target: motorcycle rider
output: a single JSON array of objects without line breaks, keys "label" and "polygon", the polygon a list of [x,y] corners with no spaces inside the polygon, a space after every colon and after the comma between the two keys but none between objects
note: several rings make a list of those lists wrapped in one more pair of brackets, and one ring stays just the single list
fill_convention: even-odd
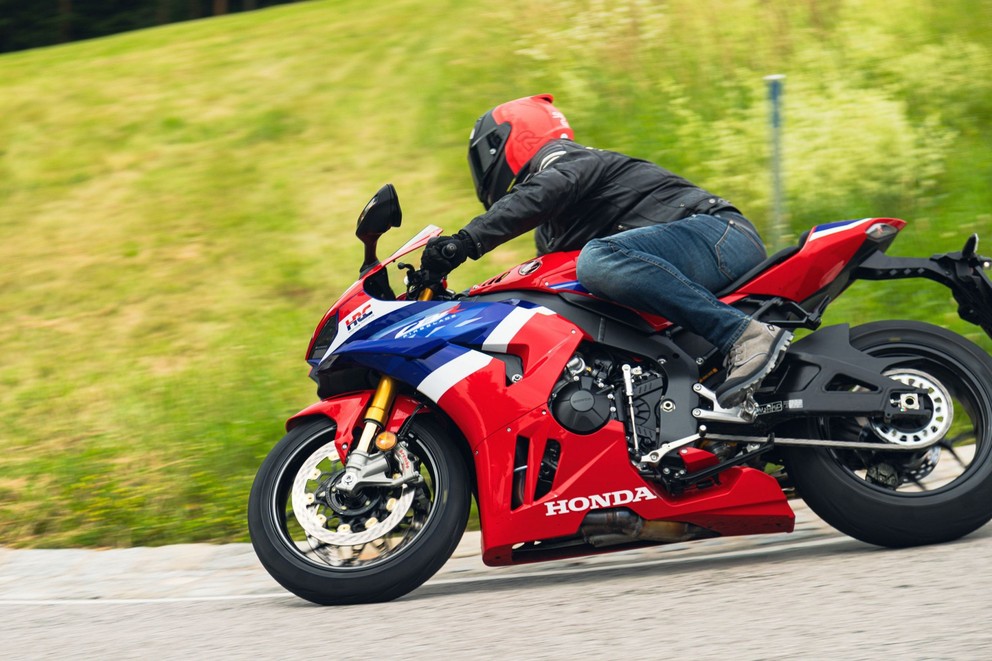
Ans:
[{"label": "motorcycle rider", "polygon": [[755,228],[733,205],[656,164],[614,152],[586,147],[574,142],[574,133],[549,94],[516,99],[492,108],[478,119],[470,137],[468,159],[477,194],[486,210],[453,235],[436,237],[425,246],[421,265],[429,271],[448,273],[469,258],[477,259],[498,245],[534,228],[538,254],[582,249],[577,264],[578,281],[594,295],[661,316],[703,337],[726,355],[727,379],[716,391],[718,403],[726,408],[740,404],[775,367],[793,337],[790,331],[757,321],[712,295],[766,258],[765,248]]}]

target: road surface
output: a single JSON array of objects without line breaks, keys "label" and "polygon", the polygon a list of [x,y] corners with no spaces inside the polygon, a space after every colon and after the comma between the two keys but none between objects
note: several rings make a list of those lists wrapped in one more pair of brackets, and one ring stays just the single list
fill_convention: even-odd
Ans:
[{"label": "road surface", "polygon": [[262,571],[248,545],[194,545],[110,551],[0,551],[0,659],[225,659],[229,658],[426,659],[608,659],[631,658],[668,659],[992,659],[992,525],[956,543],[897,551],[877,549],[834,533],[799,505],[796,534],[708,540],[562,562],[507,568],[485,568],[478,557],[478,534],[469,533],[453,559],[424,587],[391,604],[326,608],[313,606],[285,592]]}]

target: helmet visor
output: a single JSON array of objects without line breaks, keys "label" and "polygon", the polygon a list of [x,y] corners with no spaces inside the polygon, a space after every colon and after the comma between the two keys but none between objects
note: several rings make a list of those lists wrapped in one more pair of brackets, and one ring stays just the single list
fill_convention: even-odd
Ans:
[{"label": "helmet visor", "polygon": [[497,125],[488,114],[478,122],[470,143],[468,155],[472,176],[479,199],[485,204],[490,196],[487,191],[497,170],[500,162],[504,159],[504,150],[511,128],[509,122]]}]

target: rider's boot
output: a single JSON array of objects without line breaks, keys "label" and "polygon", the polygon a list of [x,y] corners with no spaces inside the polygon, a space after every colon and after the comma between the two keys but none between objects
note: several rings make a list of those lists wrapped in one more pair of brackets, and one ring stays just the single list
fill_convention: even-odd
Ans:
[{"label": "rider's boot", "polygon": [[715,392],[718,404],[724,408],[730,408],[741,403],[756,390],[762,379],[776,367],[787,349],[793,336],[792,332],[774,325],[752,320],[732,347],[726,359],[727,377],[725,381]]}]

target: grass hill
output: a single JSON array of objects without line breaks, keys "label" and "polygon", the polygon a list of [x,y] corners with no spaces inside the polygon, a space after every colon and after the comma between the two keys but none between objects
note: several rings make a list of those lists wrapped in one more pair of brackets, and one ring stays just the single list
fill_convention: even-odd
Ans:
[{"label": "grass hill", "polygon": [[[246,539],[244,509],[251,478],[268,448],[281,436],[284,419],[316,398],[302,355],[318,317],[355,275],[361,259],[352,224],[369,196],[387,180],[396,184],[407,221],[382,242],[389,250],[427,222],[455,230],[479,211],[465,164],[466,137],[477,115],[499,102],[527,94],[554,92],[582,142],[655,160],[736,202],[767,234],[770,208],[764,74],[787,73],[785,157],[790,240],[814,223],[872,215],[904,217],[911,223],[892,253],[924,255],[958,248],[972,230],[992,238],[992,51],[985,32],[992,19],[990,4],[966,1],[732,0],[481,2],[457,0],[326,0],[171,26],[0,57],[0,544],[109,546]],[[929,284],[864,284],[833,309],[831,321],[910,317],[948,324],[989,346],[974,329],[958,322],[947,292]],[[453,286],[465,286],[530,255],[531,239],[523,236],[455,274]]]}]

